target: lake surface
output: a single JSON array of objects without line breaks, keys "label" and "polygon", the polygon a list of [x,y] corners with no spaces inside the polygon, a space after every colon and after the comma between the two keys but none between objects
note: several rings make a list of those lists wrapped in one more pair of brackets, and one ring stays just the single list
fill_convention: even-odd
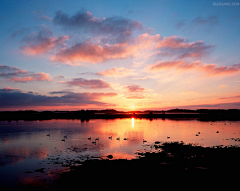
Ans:
[{"label": "lake surface", "polygon": [[164,142],[181,141],[203,146],[234,145],[240,145],[239,139],[240,135],[240,121],[211,121],[156,119],[152,120],[146,119],[115,119],[114,120],[98,119],[88,121],[72,120],[56,120],[34,121],[0,121],[0,188],[3,186],[13,186],[17,184],[41,184],[42,182],[49,183],[59,174],[68,170],[70,165],[75,165],[82,161],[99,157],[106,157],[111,154],[114,159],[132,159],[137,157],[136,151],[154,151],[154,147],[150,147],[157,141]]}]

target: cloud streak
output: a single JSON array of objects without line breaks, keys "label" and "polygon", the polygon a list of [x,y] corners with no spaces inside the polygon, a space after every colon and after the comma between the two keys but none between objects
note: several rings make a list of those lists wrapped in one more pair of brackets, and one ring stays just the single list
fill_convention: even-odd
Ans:
[{"label": "cloud streak", "polygon": [[142,92],[146,90],[146,89],[138,85],[128,85],[124,87],[125,90],[129,92]]},{"label": "cloud streak", "polygon": [[180,61],[172,61],[162,62],[160,61],[148,66],[147,69],[148,70],[152,72],[164,71],[173,70],[182,71],[180,72],[189,71],[191,70],[203,72],[210,76],[225,75],[230,75],[235,74],[240,72],[240,64],[235,64],[231,66],[219,66],[216,64],[207,64],[199,61],[195,62],[184,61],[182,60]]},{"label": "cloud streak", "polygon": [[109,104],[99,101],[101,98],[108,97],[113,97],[118,95],[115,93],[91,93],[87,92],[81,93],[66,92],[65,91],[66,95],[60,96],[49,96],[41,95],[30,93],[25,93],[19,90],[14,89],[7,87],[9,88],[0,89],[0,102],[1,108],[16,108],[21,107],[42,106],[60,106],[64,105],[75,106],[80,106],[90,104],[103,106],[107,106]]},{"label": "cloud streak", "polygon": [[0,65],[0,77],[4,78],[8,78],[8,81],[17,82],[21,82],[38,81],[51,81],[52,79],[50,76],[50,74],[42,72],[40,73],[29,72],[26,70],[21,70],[17,67],[11,67],[4,65]]},{"label": "cloud streak", "polygon": [[73,78],[72,80],[68,81],[61,81],[57,83],[61,83],[66,84],[69,86],[76,86],[84,88],[90,88],[99,89],[111,87],[110,84],[100,79],[90,79],[90,80],[82,78]]},{"label": "cloud streak", "polygon": [[122,67],[116,67],[114,68],[110,68],[112,69],[105,70],[101,72],[98,72],[97,74],[102,76],[117,77],[123,77],[135,75],[137,73],[132,72],[134,71],[133,69],[129,69]]},{"label": "cloud streak", "polygon": [[211,25],[211,26],[215,25],[219,23],[218,21],[218,17],[216,16],[208,16],[207,18],[201,17],[203,16],[199,16],[195,18],[192,22],[196,25]]}]

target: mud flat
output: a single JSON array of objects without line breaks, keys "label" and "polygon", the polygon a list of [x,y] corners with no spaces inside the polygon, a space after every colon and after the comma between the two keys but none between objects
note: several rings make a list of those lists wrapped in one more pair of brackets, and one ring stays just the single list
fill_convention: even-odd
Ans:
[{"label": "mud flat", "polygon": [[47,185],[43,182],[39,184],[20,185],[13,190],[74,190],[78,189],[89,190],[158,190],[166,189],[171,190],[177,190],[181,189],[188,190],[234,190],[238,187],[240,167],[240,147],[234,146],[222,147],[224,146],[212,147],[203,147],[191,144],[185,144],[182,142],[167,142],[163,143],[158,142],[154,145],[147,145],[155,148],[155,152],[136,152],[137,158],[132,160],[114,160],[114,156],[110,155],[95,159],[87,160],[75,166],[71,164],[71,170],[60,174],[52,183]]},{"label": "mud flat", "polygon": [[193,190],[208,190],[223,189],[232,190],[236,188],[239,178],[240,162],[240,148],[235,146],[225,147],[203,147],[176,142],[153,145],[155,146],[156,152],[137,153],[139,157],[138,159],[130,160],[114,160],[114,156],[100,160],[91,160],[85,161],[82,165],[72,169],[70,172],[64,173],[61,176],[55,183],[53,188],[58,189],[63,189],[67,190],[79,187],[87,187],[88,190],[104,189],[105,190],[150,190],[155,189],[159,190],[163,189],[174,190],[178,189]]}]

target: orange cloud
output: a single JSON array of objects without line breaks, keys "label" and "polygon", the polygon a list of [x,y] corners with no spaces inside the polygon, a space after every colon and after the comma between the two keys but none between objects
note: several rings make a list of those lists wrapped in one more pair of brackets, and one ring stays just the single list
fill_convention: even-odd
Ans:
[{"label": "orange cloud", "polygon": [[225,84],[220,84],[222,85],[218,85],[218,88],[224,88],[229,87]]},{"label": "orange cloud", "polygon": [[103,76],[118,77],[124,77],[134,75],[136,74],[133,71],[133,69],[129,69],[122,67],[118,67],[120,68],[114,67],[116,68],[110,68],[112,69],[105,70],[101,72],[96,73]]},{"label": "orange cloud", "polygon": [[146,97],[137,95],[130,95],[132,96],[127,96],[126,99],[144,99]]}]

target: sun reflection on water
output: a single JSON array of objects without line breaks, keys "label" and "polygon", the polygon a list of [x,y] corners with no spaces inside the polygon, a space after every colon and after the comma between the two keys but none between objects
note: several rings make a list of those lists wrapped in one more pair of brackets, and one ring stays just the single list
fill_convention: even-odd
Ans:
[{"label": "sun reflection on water", "polygon": [[134,118],[132,118],[132,128],[134,128]]}]

